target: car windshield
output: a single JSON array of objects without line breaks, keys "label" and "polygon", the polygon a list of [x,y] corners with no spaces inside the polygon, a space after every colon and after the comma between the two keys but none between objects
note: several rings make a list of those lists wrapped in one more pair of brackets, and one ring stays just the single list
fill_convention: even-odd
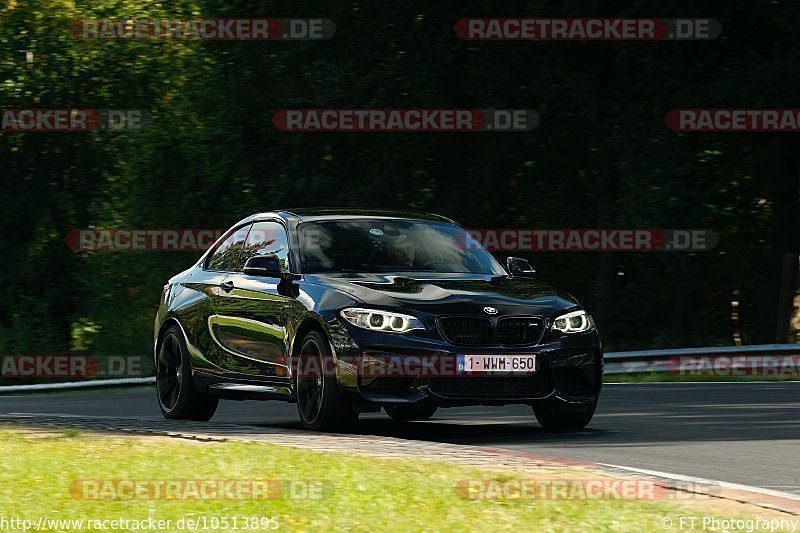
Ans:
[{"label": "car windshield", "polygon": [[333,220],[306,222],[299,225],[300,251],[303,273],[328,273],[343,272],[374,273],[420,271],[429,272],[505,275],[503,268],[477,241],[469,232],[453,224],[413,220],[375,219]]}]

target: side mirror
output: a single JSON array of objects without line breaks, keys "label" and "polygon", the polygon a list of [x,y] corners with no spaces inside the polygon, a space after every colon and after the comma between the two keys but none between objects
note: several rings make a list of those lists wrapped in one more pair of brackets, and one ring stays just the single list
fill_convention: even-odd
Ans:
[{"label": "side mirror", "polygon": [[506,261],[506,269],[511,276],[531,278],[535,278],[536,274],[535,270],[526,259],[515,257],[508,257]]},{"label": "side mirror", "polygon": [[244,274],[254,276],[278,278],[283,278],[283,273],[281,267],[279,258],[274,254],[265,254],[251,257],[246,261],[243,270]]}]

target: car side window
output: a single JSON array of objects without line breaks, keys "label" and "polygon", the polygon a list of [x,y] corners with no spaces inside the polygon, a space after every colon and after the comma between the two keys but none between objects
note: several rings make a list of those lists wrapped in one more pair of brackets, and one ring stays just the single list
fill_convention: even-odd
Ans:
[{"label": "car side window", "polygon": [[213,252],[209,257],[205,266],[207,270],[230,271],[240,271],[244,261],[242,255],[248,234],[252,226],[249,224],[237,229],[226,238]]},{"label": "car side window", "polygon": [[276,255],[279,259],[282,271],[286,272],[289,271],[288,257],[288,241],[286,232],[284,228],[280,223],[271,221],[263,221],[254,223],[247,238],[241,263],[242,269],[247,259],[254,256],[263,255],[271,253]]}]

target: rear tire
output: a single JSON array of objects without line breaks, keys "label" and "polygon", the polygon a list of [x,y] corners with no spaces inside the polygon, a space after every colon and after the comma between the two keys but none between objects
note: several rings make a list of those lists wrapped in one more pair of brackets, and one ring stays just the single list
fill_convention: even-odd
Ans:
[{"label": "rear tire", "polygon": [[218,406],[219,398],[196,390],[192,377],[191,365],[181,329],[176,325],[172,325],[164,334],[160,343],[158,355],[156,359],[156,392],[159,406],[164,417],[170,419],[179,419],[201,421],[209,421],[214,414]]},{"label": "rear tire", "polygon": [[558,431],[576,431],[585,428],[589,423],[593,417],[597,404],[597,399],[586,405],[583,409],[577,410],[571,405],[558,399],[534,403],[533,408],[534,415],[541,426],[547,430]]},{"label": "rear tire", "polygon": [[427,420],[431,418],[436,412],[438,408],[434,405],[401,405],[399,406],[387,406],[384,408],[386,412],[392,419],[400,421]]},{"label": "rear tire", "polygon": [[358,416],[351,403],[342,397],[339,390],[329,343],[323,334],[317,331],[310,331],[303,340],[299,354],[304,360],[297,367],[303,370],[295,376],[295,390],[299,416],[304,427],[309,430],[333,432],[346,432],[355,426]]}]

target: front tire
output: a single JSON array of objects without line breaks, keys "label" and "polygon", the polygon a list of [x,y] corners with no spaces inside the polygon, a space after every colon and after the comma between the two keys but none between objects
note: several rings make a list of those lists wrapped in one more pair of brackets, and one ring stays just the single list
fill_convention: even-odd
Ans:
[{"label": "front tire", "polygon": [[433,405],[401,405],[399,406],[387,406],[384,408],[387,414],[394,420],[403,421],[426,420],[431,418],[437,412],[437,406]]},{"label": "front tire", "polygon": [[295,379],[295,388],[298,410],[302,424],[306,429],[318,431],[344,432],[353,428],[358,418],[358,414],[353,408],[352,404],[341,396],[334,370],[330,346],[324,335],[317,331],[311,331],[305,337],[302,342],[299,356],[301,359]]},{"label": "front tire", "polygon": [[544,429],[554,431],[576,431],[585,428],[589,423],[593,417],[597,404],[597,399],[581,408],[576,409],[575,407],[560,400],[555,399],[534,403],[533,410],[535,417],[539,423]]},{"label": "front tire", "polygon": [[170,419],[179,419],[201,421],[209,421],[214,414],[220,401],[218,397],[197,391],[194,385],[190,363],[182,332],[178,325],[173,325],[165,332],[160,344],[158,355],[156,359],[156,390],[159,406],[164,417]]}]

